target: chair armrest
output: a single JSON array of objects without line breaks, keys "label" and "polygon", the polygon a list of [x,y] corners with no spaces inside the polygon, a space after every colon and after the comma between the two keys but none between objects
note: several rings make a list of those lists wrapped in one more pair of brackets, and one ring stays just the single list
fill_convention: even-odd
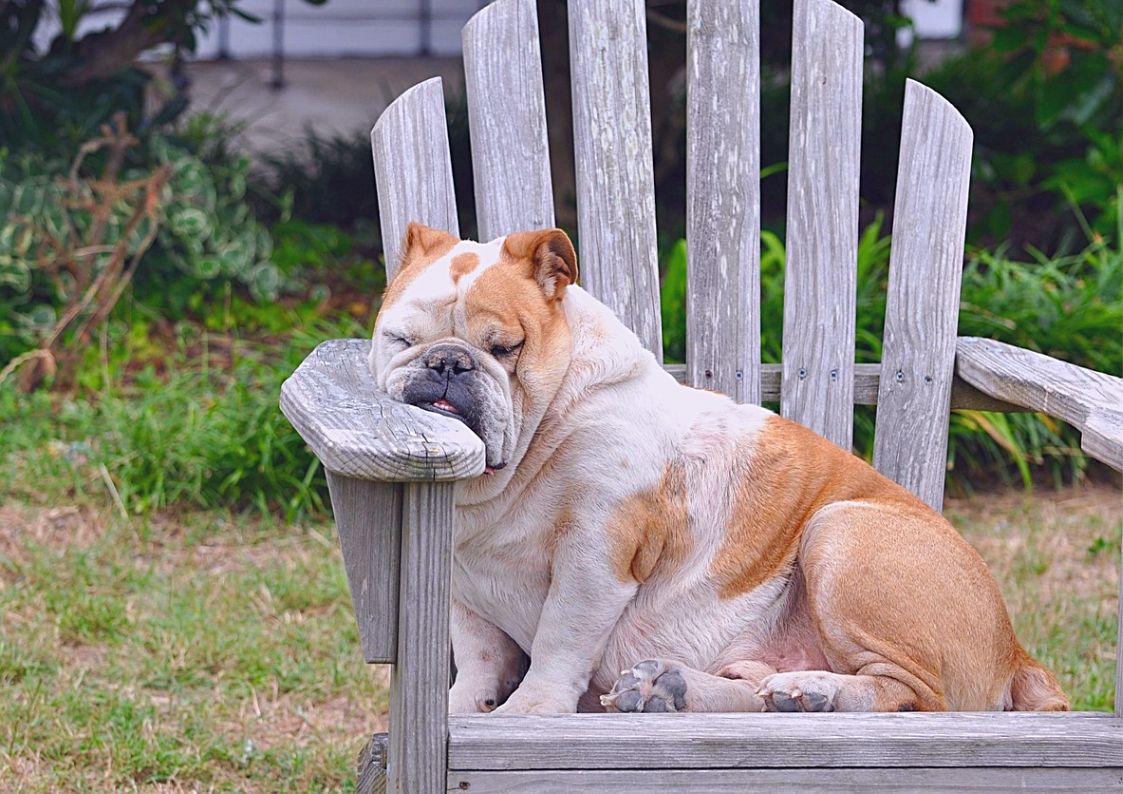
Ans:
[{"label": "chair armrest", "polygon": [[1067,363],[1035,352],[1000,342],[972,337],[961,337],[957,340],[956,371],[960,378],[989,396],[1056,417],[1073,425],[1081,431],[1081,446],[1086,453],[1123,472],[1123,379]]},{"label": "chair armrest", "polygon": [[378,391],[367,364],[371,341],[360,339],[343,339],[322,342],[281,386],[280,409],[330,472],[358,479],[402,482],[456,480],[479,476],[485,468],[484,443],[462,423],[391,399],[386,393]]}]

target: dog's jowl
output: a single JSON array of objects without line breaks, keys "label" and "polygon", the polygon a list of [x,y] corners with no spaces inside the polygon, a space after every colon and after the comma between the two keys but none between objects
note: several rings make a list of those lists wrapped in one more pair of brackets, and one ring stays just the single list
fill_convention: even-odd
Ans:
[{"label": "dog's jowl", "polygon": [[452,712],[537,713],[608,709],[622,711],[761,711],[1062,710],[1069,704],[1051,673],[1031,658],[1016,640],[1000,593],[981,558],[941,516],[860,460],[804,428],[761,408],[679,385],[612,313],[577,286],[574,246],[560,229],[520,233],[485,243],[458,240],[445,233],[411,223],[400,269],[389,287],[377,320],[370,365],[378,384],[392,397],[462,421],[485,442],[487,468],[481,477],[458,484],[450,628],[458,674],[449,696]]}]

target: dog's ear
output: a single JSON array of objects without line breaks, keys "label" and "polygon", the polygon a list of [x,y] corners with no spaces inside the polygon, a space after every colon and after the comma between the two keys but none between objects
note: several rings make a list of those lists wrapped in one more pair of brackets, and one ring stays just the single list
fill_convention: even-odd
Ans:
[{"label": "dog's ear", "polygon": [[402,247],[402,266],[413,259],[424,256],[442,246],[450,247],[460,241],[447,231],[433,228],[424,225],[412,220],[407,227]]},{"label": "dog's ear", "polygon": [[561,300],[568,285],[577,283],[578,271],[575,250],[567,234],[559,228],[512,234],[506,237],[504,247],[511,256],[531,262],[533,276],[548,300]]}]

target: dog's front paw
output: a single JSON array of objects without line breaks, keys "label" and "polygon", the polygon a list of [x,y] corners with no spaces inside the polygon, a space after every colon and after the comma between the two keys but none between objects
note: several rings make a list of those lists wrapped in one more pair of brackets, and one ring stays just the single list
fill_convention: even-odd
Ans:
[{"label": "dog's front paw", "polygon": [[824,671],[797,671],[770,675],[763,679],[757,693],[765,701],[763,710],[778,712],[830,712],[836,709],[836,700],[844,677],[836,674]]},{"label": "dog's front paw", "polygon": [[675,663],[656,660],[638,662],[631,670],[623,671],[610,693],[601,697],[601,703],[608,711],[631,712],[677,712],[686,710],[686,700],[687,682]]},{"label": "dog's front paw", "polygon": [[449,689],[449,703],[448,710],[450,714],[486,713],[495,710],[498,704],[497,694],[493,688],[481,687],[474,687],[466,683],[462,686],[459,681]]},{"label": "dog's front paw", "polygon": [[507,701],[493,712],[497,715],[504,714],[543,714],[574,713],[576,709],[576,703],[550,693],[520,688],[513,693]]}]

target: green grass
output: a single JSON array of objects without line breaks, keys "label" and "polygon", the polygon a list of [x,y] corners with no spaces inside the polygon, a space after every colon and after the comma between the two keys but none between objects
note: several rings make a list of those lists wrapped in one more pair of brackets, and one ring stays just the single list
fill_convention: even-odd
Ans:
[{"label": "green grass", "polygon": [[1077,710],[1111,710],[1113,705],[1120,566],[1120,518],[1123,499],[1117,487],[1100,486],[1031,495],[1011,493],[950,501],[946,513],[960,531],[981,553],[1001,587],[1020,640],[1033,655],[1055,672]]},{"label": "green grass", "polygon": [[341,561],[330,528],[274,528],[215,512],[118,521],[92,510],[7,508],[0,516],[0,788],[106,790],[157,783],[176,783],[220,790],[315,791],[345,787],[353,777],[353,760],[365,732],[384,724],[385,673],[363,664]]},{"label": "green grass", "polygon": [[[162,512],[122,520],[108,507],[97,509],[55,493],[50,507],[30,507],[6,497],[0,511],[0,791],[109,791],[163,784],[172,789],[231,791],[313,791],[347,789],[354,783],[354,758],[368,731],[385,729],[386,671],[363,664],[337,542],[329,525],[281,526],[220,511]],[[1077,709],[1111,709],[1119,558],[1119,492],[1104,486],[1067,489],[1051,495],[1010,494],[952,501],[947,513],[984,556],[1003,589],[1020,639],[1035,656],[1055,670]]]}]

